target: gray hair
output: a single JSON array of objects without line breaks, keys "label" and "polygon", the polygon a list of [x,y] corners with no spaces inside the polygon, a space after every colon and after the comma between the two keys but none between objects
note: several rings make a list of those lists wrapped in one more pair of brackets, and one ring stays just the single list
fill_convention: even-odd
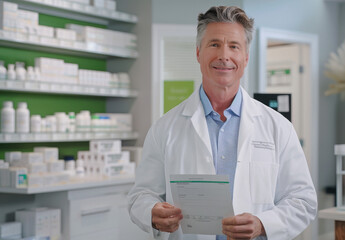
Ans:
[{"label": "gray hair", "polygon": [[197,36],[196,42],[199,50],[201,46],[201,42],[205,32],[206,28],[209,23],[220,22],[234,23],[238,23],[242,25],[244,29],[246,37],[246,47],[248,53],[254,30],[254,18],[249,18],[246,14],[241,8],[233,6],[228,7],[226,6],[219,6],[217,7],[212,7],[205,13],[200,13],[198,17]]}]

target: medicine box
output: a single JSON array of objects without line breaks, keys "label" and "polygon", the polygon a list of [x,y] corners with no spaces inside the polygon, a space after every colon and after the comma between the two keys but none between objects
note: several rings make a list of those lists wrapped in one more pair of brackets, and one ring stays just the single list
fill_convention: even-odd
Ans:
[{"label": "medicine box", "polygon": [[28,172],[26,168],[20,168],[13,167],[9,168],[10,172],[11,184],[12,187],[16,188],[23,187],[27,187],[27,178]]},{"label": "medicine box", "polygon": [[0,186],[3,187],[11,187],[11,179],[10,170],[7,168],[0,168]]},{"label": "medicine box", "polygon": [[51,173],[60,173],[64,171],[64,164],[65,164],[63,160],[55,160],[57,161],[53,161],[47,162],[47,171]]},{"label": "medicine box", "polygon": [[121,153],[121,140],[91,140],[90,143],[90,152],[105,153]]},{"label": "medicine box", "polygon": [[14,162],[18,162],[21,161],[22,157],[22,152],[17,151],[13,151],[11,152],[5,152],[5,161],[9,163],[10,165],[11,166],[12,166]]},{"label": "medicine box", "polygon": [[24,165],[28,166],[28,164],[37,163],[43,163],[43,153],[39,152],[24,152],[26,153],[22,153],[22,157],[21,161]]},{"label": "medicine box", "polygon": [[49,236],[53,238],[61,234],[61,209],[38,208],[33,209],[15,211],[15,220],[21,222],[23,226],[22,231],[23,237],[38,236]]},{"label": "medicine box", "polygon": [[7,222],[9,223],[4,223],[0,224],[0,239],[20,239],[22,234],[22,226],[21,222]]},{"label": "medicine box", "polygon": [[58,148],[54,147],[34,147],[34,152],[38,152],[43,154],[43,158],[44,162],[46,162],[55,161],[59,159],[58,156]]},{"label": "medicine box", "polygon": [[30,163],[32,164],[28,164],[27,169],[28,167],[28,172],[29,174],[33,174],[37,173],[35,174],[43,173],[47,172],[47,164],[45,163]]},{"label": "medicine box", "polygon": [[98,153],[94,155],[94,160],[96,164],[101,164],[105,166],[118,163],[129,163],[130,161],[130,152],[128,151],[123,151],[120,153]]}]

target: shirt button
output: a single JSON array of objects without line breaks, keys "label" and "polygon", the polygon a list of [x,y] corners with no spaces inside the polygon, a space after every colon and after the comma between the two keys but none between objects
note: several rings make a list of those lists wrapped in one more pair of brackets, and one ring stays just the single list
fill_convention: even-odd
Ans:
[{"label": "shirt button", "polygon": [[222,154],[221,159],[223,159],[224,161],[225,157],[224,154],[223,156]]},{"label": "shirt button", "polygon": [[222,128],[219,130],[222,132],[224,132],[224,129]]}]

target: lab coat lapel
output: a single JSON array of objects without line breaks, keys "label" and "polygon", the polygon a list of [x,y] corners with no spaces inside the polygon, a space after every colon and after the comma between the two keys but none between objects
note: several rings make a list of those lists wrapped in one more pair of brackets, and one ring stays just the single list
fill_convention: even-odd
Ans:
[{"label": "lab coat lapel", "polygon": [[257,110],[256,105],[254,101],[248,94],[245,90],[241,88],[243,97],[242,106],[239,134],[238,140],[237,165],[234,183],[233,202],[233,206],[235,215],[245,212],[252,212],[251,196],[250,187],[250,169],[251,151],[251,147],[252,137],[255,130],[254,127],[255,117],[261,114]]},{"label": "lab coat lapel", "polygon": [[208,128],[202,103],[201,104],[199,93],[199,88],[197,88],[188,100],[188,101],[182,114],[185,116],[187,116],[191,117],[191,121],[194,128],[197,134],[205,146],[210,156],[212,156],[212,150],[209,135]]}]

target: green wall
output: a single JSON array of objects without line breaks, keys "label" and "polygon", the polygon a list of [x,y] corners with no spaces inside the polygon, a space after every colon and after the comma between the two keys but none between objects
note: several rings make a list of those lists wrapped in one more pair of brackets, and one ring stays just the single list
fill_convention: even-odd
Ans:
[{"label": "green wall", "polygon": [[[23,92],[13,92],[0,90],[0,105],[2,106],[3,101],[9,100],[14,102],[14,107],[17,108],[17,103],[23,101],[27,102],[31,114],[38,114],[42,116],[50,115],[56,112],[78,112],[82,110],[90,110],[91,112],[106,112],[106,97],[100,97],[52,94],[27,93]],[[17,61],[24,62],[26,66],[34,66],[34,59],[38,57],[44,57],[62,59],[66,62],[78,64],[80,69],[88,69],[106,71],[106,60],[72,56],[35,51],[18,49],[5,47],[0,47],[0,60],[4,60],[6,66]],[[61,159],[65,155],[73,155],[76,157],[77,151],[82,150],[88,150],[89,142],[42,143],[22,143],[0,144],[0,159],[4,159],[4,153],[7,151],[22,151],[24,152],[33,151],[33,147],[38,146],[44,146],[59,147],[59,154]],[[70,23],[93,26],[103,28],[107,27],[105,26],[99,25],[63,18],[40,14],[39,17],[39,24],[54,27],[64,28],[65,24]]]}]

